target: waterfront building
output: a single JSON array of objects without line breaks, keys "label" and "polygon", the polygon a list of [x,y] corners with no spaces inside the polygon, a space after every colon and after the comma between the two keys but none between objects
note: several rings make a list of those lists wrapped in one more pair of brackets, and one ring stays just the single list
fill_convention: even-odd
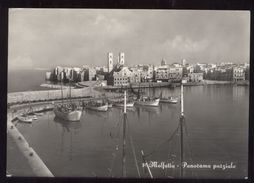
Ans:
[{"label": "waterfront building", "polygon": [[64,79],[63,74],[60,74],[63,72],[63,68],[59,66],[57,66],[54,71],[54,76],[55,80],[60,81]]},{"label": "waterfront building", "polygon": [[182,78],[183,74],[183,68],[181,67],[177,67],[171,66],[168,71],[168,80],[172,82],[180,82]]},{"label": "waterfront building", "polygon": [[117,86],[126,86],[130,84],[130,83],[139,82],[140,82],[139,78],[139,74],[138,73],[134,73],[127,67],[122,67],[120,68],[113,73],[114,84],[112,85]]},{"label": "waterfront building", "polygon": [[91,67],[89,69],[88,67],[85,71],[84,78],[85,81],[91,81],[96,79],[96,69]]},{"label": "waterfront building", "polygon": [[71,69],[71,71],[70,80],[74,82],[78,82],[80,77],[79,74],[80,76],[81,68],[75,67]]},{"label": "waterfront building", "polygon": [[187,73],[193,73],[194,71],[194,66],[193,65],[189,65],[186,67]]},{"label": "waterfront building", "polygon": [[155,81],[163,81],[168,82],[169,80],[169,66],[167,65],[163,65],[165,66],[160,66],[156,68],[155,75]]},{"label": "waterfront building", "polygon": [[121,68],[113,73],[113,77],[114,81],[113,85],[116,86],[127,86],[129,84],[130,80],[131,79],[129,79],[132,73],[127,67],[121,67]]},{"label": "waterfront building", "polygon": [[189,73],[188,76],[188,82],[202,82],[203,80],[203,74],[205,73]]},{"label": "waterfront building", "polygon": [[46,74],[45,79],[49,81],[53,79],[53,73],[49,71],[50,72],[46,72]]},{"label": "waterfront building", "polygon": [[233,67],[233,81],[235,82],[245,80],[245,71],[243,67],[237,66],[235,67]]},{"label": "waterfront building", "polygon": [[233,69],[229,67],[227,68],[221,68],[217,67],[219,68],[211,68],[206,72],[204,72],[204,79],[209,80],[228,81],[232,81],[233,79]]}]

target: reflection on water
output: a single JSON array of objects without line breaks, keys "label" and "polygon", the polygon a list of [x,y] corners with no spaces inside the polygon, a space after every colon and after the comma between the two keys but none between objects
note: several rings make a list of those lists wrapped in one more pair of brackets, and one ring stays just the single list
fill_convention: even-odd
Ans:
[{"label": "reflection on water", "polygon": [[[190,164],[202,163],[207,164],[234,163],[238,168],[224,171],[207,169],[188,169],[184,170],[184,177],[201,178],[242,178],[247,176],[248,130],[248,110],[249,92],[248,87],[220,86],[197,86],[193,87],[184,87],[184,100],[186,121],[184,127],[184,160]],[[69,122],[56,119],[53,112],[49,112],[42,116],[31,126],[23,124],[17,126],[31,145],[38,153],[55,176],[79,176],[92,177],[96,176],[103,177],[121,177],[122,158],[123,108],[112,108],[106,112],[98,112],[85,109],[80,122]],[[142,168],[142,163],[141,150],[144,150],[146,161],[155,161],[175,164],[179,164],[179,160],[180,138],[178,130],[180,110],[180,104],[170,104],[164,103],[157,107],[135,107],[127,110],[126,147],[126,159],[127,177],[138,177],[136,164],[139,166],[141,177],[149,177],[147,170]],[[171,89],[167,88],[161,88],[157,89],[146,89],[145,92],[150,95],[159,96],[162,91],[164,97],[171,96],[179,96],[180,88]],[[150,168],[155,177],[179,177],[179,167],[171,169]]]}]

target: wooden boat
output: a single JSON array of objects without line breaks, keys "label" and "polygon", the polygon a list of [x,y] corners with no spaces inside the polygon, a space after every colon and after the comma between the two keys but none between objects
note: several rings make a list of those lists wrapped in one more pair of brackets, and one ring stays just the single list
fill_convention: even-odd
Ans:
[{"label": "wooden boat", "polygon": [[37,116],[35,115],[29,115],[27,116],[33,120],[38,120]]},{"label": "wooden boat", "polygon": [[61,105],[55,106],[54,110],[53,110],[56,117],[57,117],[61,119],[68,121],[80,121],[81,116],[82,114],[82,110],[78,109],[77,108],[75,105],[71,104],[72,105]]},{"label": "wooden boat", "polygon": [[44,114],[45,113],[35,112],[33,113],[38,116],[43,116]]},{"label": "wooden boat", "polygon": [[145,97],[141,97],[141,98],[136,101],[135,100],[135,105],[144,106],[156,107],[159,106],[160,98],[155,98]]},{"label": "wooden boat", "polygon": [[163,103],[167,103],[176,104],[178,102],[178,98],[170,97],[166,97],[168,98],[160,98],[160,102]]},{"label": "wooden boat", "polygon": [[108,110],[108,103],[104,103],[103,101],[92,101],[88,102],[88,103],[86,108],[92,110],[98,111],[105,112]]},{"label": "wooden boat", "polygon": [[16,118],[20,121],[18,122],[28,123],[32,123],[32,118],[27,117],[23,117],[21,116]]},{"label": "wooden boat", "polygon": [[[114,106],[119,107],[124,107],[124,102],[118,102],[114,103]],[[134,107],[135,102],[127,102],[126,105],[127,108]]]},{"label": "wooden boat", "polygon": [[70,99],[68,103],[66,104],[63,103],[63,96],[62,81],[61,84],[61,93],[62,103],[55,106],[53,110],[56,117],[62,119],[62,120],[71,121],[80,121],[81,115],[82,115],[82,111],[75,103],[71,101],[71,86],[69,83],[69,90],[70,88],[69,95],[69,99]]}]

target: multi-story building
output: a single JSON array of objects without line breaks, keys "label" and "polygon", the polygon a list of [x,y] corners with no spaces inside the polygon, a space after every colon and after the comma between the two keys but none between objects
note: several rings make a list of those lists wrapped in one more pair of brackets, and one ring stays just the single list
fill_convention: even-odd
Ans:
[{"label": "multi-story building", "polygon": [[155,75],[155,81],[168,81],[169,79],[169,69],[168,65],[163,65],[165,66],[160,66],[156,68]]},{"label": "multi-story building", "polygon": [[183,74],[183,68],[181,67],[170,67],[168,71],[168,80],[174,82],[180,82],[182,78]]},{"label": "multi-story building", "polygon": [[245,71],[243,67],[235,66],[237,67],[233,67],[233,81],[235,82],[245,80]]},{"label": "multi-story building", "polygon": [[203,80],[203,73],[189,73],[188,76],[188,82],[202,82]]},{"label": "multi-story building", "polygon": [[87,81],[91,81],[96,79],[96,69],[91,67],[91,68],[86,69],[85,72],[85,76],[84,80]]},{"label": "multi-story building", "polygon": [[131,70],[130,71],[128,67],[122,67],[118,69],[119,70],[114,71],[113,76],[113,82],[114,80],[113,85],[116,86],[125,86],[129,85],[130,81],[131,83],[131,79],[133,76],[133,72]]},{"label": "multi-story building", "polygon": [[45,80],[49,80],[49,81],[53,79],[53,73],[49,71],[50,72],[46,72]]}]

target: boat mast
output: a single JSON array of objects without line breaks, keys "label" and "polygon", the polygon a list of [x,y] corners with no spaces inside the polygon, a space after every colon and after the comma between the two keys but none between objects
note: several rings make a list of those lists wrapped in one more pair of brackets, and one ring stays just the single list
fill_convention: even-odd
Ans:
[{"label": "boat mast", "polygon": [[125,164],[126,160],[125,154],[126,138],[126,116],[127,118],[126,109],[126,89],[124,92],[124,113],[123,128],[123,142],[122,157],[122,177],[126,177],[126,168]]},{"label": "boat mast", "polygon": [[183,130],[184,114],[184,108],[183,93],[183,79],[181,82],[181,108],[180,123],[180,176],[182,179],[183,175],[183,157],[184,159],[183,154]]},{"label": "boat mast", "polygon": [[69,81],[69,99],[71,103],[71,78]]}]

